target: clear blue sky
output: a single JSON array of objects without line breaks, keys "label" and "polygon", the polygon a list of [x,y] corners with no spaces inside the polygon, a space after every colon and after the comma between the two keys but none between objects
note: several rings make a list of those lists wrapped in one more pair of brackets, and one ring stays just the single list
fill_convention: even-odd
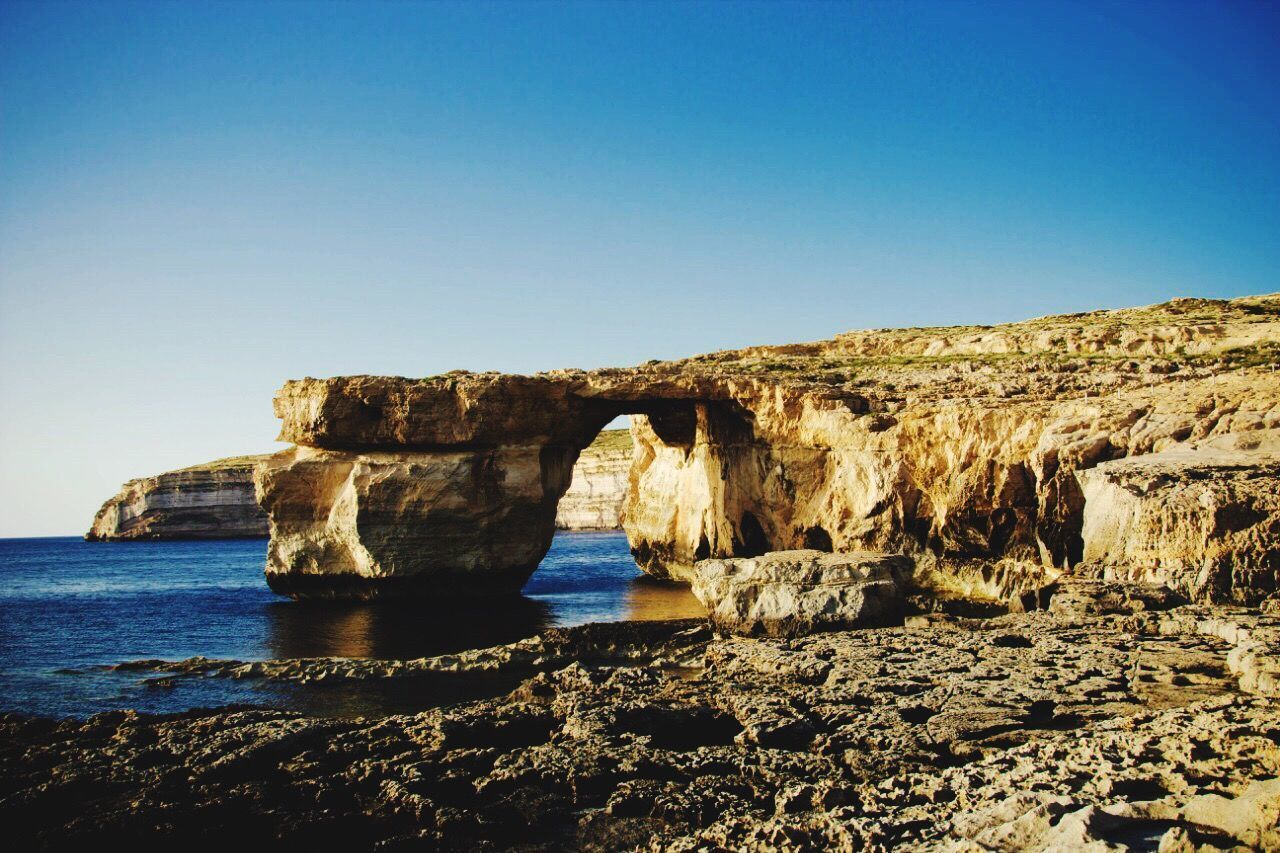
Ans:
[{"label": "clear blue sky", "polygon": [[225,455],[273,449],[272,393],[285,378],[353,373],[429,374],[458,367],[518,371],[625,364],[741,345],[820,338],[853,327],[1007,321],[1054,312],[1147,303],[1178,295],[1229,296],[1280,289],[1280,3],[967,3],[783,4],[19,3],[0,1],[0,536],[82,533],[100,502],[128,478]]}]

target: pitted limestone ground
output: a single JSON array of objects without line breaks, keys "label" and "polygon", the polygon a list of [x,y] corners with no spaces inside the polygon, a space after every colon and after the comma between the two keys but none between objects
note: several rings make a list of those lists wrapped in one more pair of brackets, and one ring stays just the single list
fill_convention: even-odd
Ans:
[{"label": "pitted limestone ground", "polygon": [[1047,612],[828,634],[797,640],[716,639],[697,625],[589,626],[504,648],[398,665],[325,660],[277,662],[250,673],[214,661],[168,667],[180,676],[396,678],[415,670],[526,669],[528,677],[509,695],[404,716],[339,721],[261,710],[224,710],[155,718],[122,711],[76,722],[6,717],[0,742],[0,822],[20,847],[81,848],[90,843],[343,845],[348,849],[967,849],[1026,850],[1126,844],[1135,849],[1275,848],[1280,784],[1280,701],[1250,693],[1228,657],[1278,629],[1274,616],[1199,607],[1136,613]]}]

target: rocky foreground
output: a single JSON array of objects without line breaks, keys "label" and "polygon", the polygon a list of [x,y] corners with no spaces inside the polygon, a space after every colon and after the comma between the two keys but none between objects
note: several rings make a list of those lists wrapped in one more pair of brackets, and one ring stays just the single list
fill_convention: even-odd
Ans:
[{"label": "rocky foreground", "polygon": [[741,849],[1084,850],[1275,850],[1280,842],[1280,618],[1251,609],[1174,605],[1166,590],[1068,580],[1045,592],[1048,609],[981,620],[931,614],[909,617],[905,626],[830,633],[792,640],[716,637],[700,622],[604,625],[562,630],[509,646],[417,661],[300,660],[247,663],[202,660],[133,664],[165,678],[276,678],[311,683],[514,675],[492,698],[403,716],[353,720],[310,718],[278,711],[228,710],[158,717],[120,711],[78,722],[6,717],[0,742],[0,824],[16,848],[80,849],[106,843],[189,846],[286,844],[352,849],[689,850]]}]

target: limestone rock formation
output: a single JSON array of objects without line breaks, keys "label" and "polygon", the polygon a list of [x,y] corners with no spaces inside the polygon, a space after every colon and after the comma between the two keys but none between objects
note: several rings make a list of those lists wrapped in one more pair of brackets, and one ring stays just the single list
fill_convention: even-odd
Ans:
[{"label": "limestone rock formation", "polygon": [[130,481],[124,485],[119,493],[106,501],[96,515],[85,539],[93,541],[144,539],[215,539],[265,537],[268,533],[267,517],[254,498],[253,469],[266,456],[244,456],[229,458]]},{"label": "limestone rock formation", "polygon": [[1119,583],[1069,577],[1050,587],[1048,609],[1061,617],[1080,619],[1099,614],[1134,613],[1167,610],[1187,601],[1161,584]]},{"label": "limestone rock formation", "polygon": [[[1184,299],[1146,308],[1052,317],[1003,326],[859,332],[813,343],[747,349],[625,369],[553,372],[531,377],[457,373],[422,380],[362,376],[289,381],[275,398],[284,440],[305,446],[310,473],[281,489],[274,474],[259,482],[276,541],[267,570],[277,577],[308,575],[314,587],[329,575],[337,588],[434,571],[478,578],[484,561],[501,589],[529,571],[549,533],[518,533],[553,525],[555,503],[568,485],[567,469],[606,422],[630,413],[636,446],[623,525],[638,563],[654,576],[689,580],[698,559],[751,556],[788,549],[901,552],[1061,569],[1084,560],[1085,493],[1075,474],[1103,463],[1252,431],[1280,428],[1280,295],[1224,301]],[[418,488],[388,483],[411,470],[398,465],[421,465],[456,478],[440,490],[450,498],[457,537],[394,532],[451,523],[430,509],[430,499],[364,501],[372,482],[336,488],[354,468],[367,470],[381,492]],[[1275,566],[1260,558],[1247,572],[1232,574],[1230,599],[1255,600],[1275,587]],[[503,540],[482,555],[460,530],[469,517]],[[491,523],[519,506],[522,526]],[[516,456],[523,474],[502,473]],[[1196,596],[1210,596],[1209,586],[1189,589]]]},{"label": "limestone rock formation", "polygon": [[[267,516],[256,500],[253,476],[255,466],[270,454],[223,459],[126,483],[98,512],[85,538],[92,541],[135,539],[206,539],[267,537],[269,530]],[[557,506],[556,528],[569,530],[612,530],[619,529],[633,447],[628,430],[605,430],[581,453],[573,471],[571,486]]]},{"label": "limestone rock formation", "polygon": [[872,553],[832,554],[809,549],[770,553],[754,558],[711,559],[697,563],[691,591],[707,609],[711,623],[722,631],[746,636],[797,637],[819,632],[896,623],[903,617],[904,588],[913,568],[910,558]]},{"label": "limestone rock formation", "polygon": [[620,528],[623,508],[627,494],[633,447],[629,429],[602,431],[593,442],[581,452],[574,467],[570,486],[557,505],[556,528],[569,530],[615,530]]},{"label": "limestone rock formation", "polygon": [[1196,600],[1253,603],[1277,588],[1280,562],[1280,430],[1261,430],[1176,445],[1159,453],[1106,462],[1077,474],[1085,501],[1083,519],[1084,561],[1106,577],[1160,582]]},{"label": "limestone rock formation", "polygon": [[267,581],[275,591],[296,597],[373,598],[388,594],[513,594],[520,590],[549,548],[555,529],[556,502],[569,485],[576,450],[525,445],[478,451],[432,452],[342,452],[299,447],[277,453],[257,466],[257,498],[271,518],[272,536],[268,549]]}]

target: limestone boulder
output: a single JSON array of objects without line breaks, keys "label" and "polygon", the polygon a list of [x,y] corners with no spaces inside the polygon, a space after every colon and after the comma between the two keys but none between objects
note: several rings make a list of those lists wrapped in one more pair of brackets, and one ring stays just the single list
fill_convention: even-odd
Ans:
[{"label": "limestone boulder", "polygon": [[902,617],[905,585],[913,568],[909,557],[868,552],[848,553],[825,553],[813,549],[768,553],[758,557],[704,560],[697,564],[691,591],[706,608],[712,624],[721,631],[746,636],[797,637],[820,632],[898,623]]},{"label": "limestone boulder", "polygon": [[1106,462],[1077,474],[1085,498],[1082,532],[1086,568],[1107,578],[1162,583],[1196,601],[1256,604],[1280,588],[1280,430],[1259,430],[1176,446],[1162,452]]},{"label": "limestone boulder", "polygon": [[1280,777],[1252,782],[1237,797],[1226,797],[1216,794],[1205,794],[1192,798],[1186,805],[1183,812],[1187,822],[1220,830],[1252,849],[1263,850],[1280,849]]}]

